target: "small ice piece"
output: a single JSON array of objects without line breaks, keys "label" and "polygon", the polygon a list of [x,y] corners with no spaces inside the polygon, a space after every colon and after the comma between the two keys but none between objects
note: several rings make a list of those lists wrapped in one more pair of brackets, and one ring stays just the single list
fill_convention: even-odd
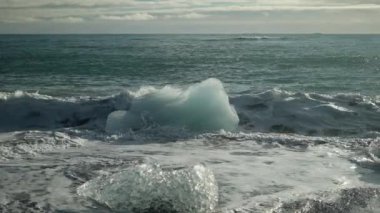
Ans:
[{"label": "small ice piece", "polygon": [[202,165],[196,165],[190,168],[165,170],[161,169],[159,165],[144,164],[128,168],[117,173],[101,176],[87,182],[80,186],[77,191],[79,195],[87,197],[107,206],[115,211],[126,212],[213,212],[216,208],[218,201],[218,187],[214,176],[211,170]]}]

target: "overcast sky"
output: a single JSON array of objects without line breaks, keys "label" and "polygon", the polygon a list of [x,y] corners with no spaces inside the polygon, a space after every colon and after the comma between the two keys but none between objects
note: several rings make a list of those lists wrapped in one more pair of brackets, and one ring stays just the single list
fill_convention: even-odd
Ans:
[{"label": "overcast sky", "polygon": [[0,33],[380,33],[380,0],[233,0],[229,1],[225,0],[58,0],[0,0]]}]

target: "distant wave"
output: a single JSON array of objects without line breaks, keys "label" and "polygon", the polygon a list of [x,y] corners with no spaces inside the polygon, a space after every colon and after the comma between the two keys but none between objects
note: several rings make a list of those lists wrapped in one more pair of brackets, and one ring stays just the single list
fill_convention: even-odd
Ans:
[{"label": "distant wave", "polygon": [[283,40],[287,39],[286,37],[274,36],[238,36],[236,37],[225,37],[209,39],[206,41],[223,41],[227,40],[236,41],[257,41],[274,40]]},{"label": "distant wave", "polygon": [[[108,97],[57,98],[49,96],[18,91],[14,93],[0,93],[0,132],[6,132],[22,130],[33,130],[54,129],[70,127],[78,127],[104,132],[107,128],[107,122],[112,114],[118,118],[112,122],[115,128],[122,126],[138,131],[142,129],[152,129],[168,126],[175,128],[209,132],[219,129],[233,130],[234,122],[240,122],[236,131],[292,133],[315,136],[321,135],[328,136],[341,136],[378,134],[380,130],[380,97],[370,97],[357,94],[345,94],[329,95],[306,93],[293,93],[276,89],[257,94],[242,95],[230,97],[226,96],[220,83],[216,80],[202,84],[197,84],[185,90],[166,87],[159,89],[144,86],[137,92],[128,91]],[[234,119],[234,110],[239,118]],[[121,113],[116,116],[115,111]],[[114,122],[121,122],[119,126]]]},{"label": "distant wave", "polygon": [[233,39],[236,40],[280,40],[284,39],[284,37],[280,37],[264,36],[244,36],[246,37],[242,36],[244,37],[237,37]]}]

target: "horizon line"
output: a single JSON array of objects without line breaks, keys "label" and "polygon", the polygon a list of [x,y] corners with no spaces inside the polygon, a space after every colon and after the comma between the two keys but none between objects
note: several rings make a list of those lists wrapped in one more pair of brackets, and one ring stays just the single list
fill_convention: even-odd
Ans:
[{"label": "horizon line", "polygon": [[380,31],[379,33],[324,33],[317,32],[313,33],[296,33],[298,32],[291,33],[293,32],[285,33],[265,33],[261,32],[259,33],[249,32],[245,32],[223,33],[216,33],[218,32],[210,33],[192,33],[188,32],[180,33],[171,32],[167,33],[136,33],[132,32],[126,33],[82,33],[78,32],[80,33],[0,33],[0,35],[240,35],[244,34],[261,35],[380,35]]}]

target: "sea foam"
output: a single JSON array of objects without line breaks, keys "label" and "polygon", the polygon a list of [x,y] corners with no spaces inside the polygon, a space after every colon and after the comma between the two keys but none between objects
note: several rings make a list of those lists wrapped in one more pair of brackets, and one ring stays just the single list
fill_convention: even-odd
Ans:
[{"label": "sea foam", "polygon": [[225,91],[222,84],[219,80],[212,78],[191,86],[184,90],[167,86],[160,89],[151,88],[147,91],[141,92],[137,92],[129,110],[127,111],[116,111],[111,113],[108,117],[106,125],[106,131],[110,133],[127,131],[129,129],[140,129],[145,127],[154,125],[163,126],[172,126],[197,131],[213,131],[222,129],[227,130],[233,130],[238,127],[239,119],[234,107],[230,105],[228,96]]}]

